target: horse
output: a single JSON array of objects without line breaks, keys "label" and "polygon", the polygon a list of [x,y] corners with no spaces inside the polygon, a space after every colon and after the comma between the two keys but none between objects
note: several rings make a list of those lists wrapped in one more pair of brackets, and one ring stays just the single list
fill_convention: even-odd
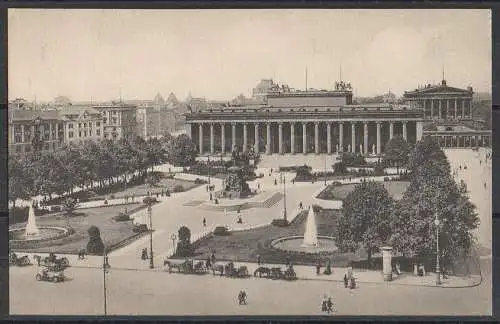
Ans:
[{"label": "horse", "polygon": [[227,264],[220,262],[214,262],[216,263],[212,263],[212,271],[214,276],[217,273],[215,272],[220,272],[220,276],[223,276],[227,266]]},{"label": "horse", "polygon": [[257,268],[254,273],[254,277],[256,277],[258,273],[259,277],[260,277],[264,274],[267,276],[265,277],[269,277],[271,272],[271,268],[261,266]]},{"label": "horse", "polygon": [[170,274],[172,272],[172,268],[174,268],[178,269],[178,272],[188,273],[189,272],[193,269],[193,264],[192,260],[186,259],[180,260],[176,259],[173,259],[169,260],[164,260],[164,266],[168,266],[168,270]]}]

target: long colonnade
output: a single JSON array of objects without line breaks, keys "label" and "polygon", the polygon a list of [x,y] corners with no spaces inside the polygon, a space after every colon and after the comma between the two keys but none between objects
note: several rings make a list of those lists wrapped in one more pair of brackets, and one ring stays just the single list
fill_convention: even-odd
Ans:
[{"label": "long colonnade", "polygon": [[459,99],[455,98],[453,99],[422,99],[421,102],[423,102],[424,108],[424,118],[429,119],[472,119],[471,100],[469,99]]},{"label": "long colonnade", "polygon": [[491,135],[473,135],[439,134],[431,134],[424,133],[424,136],[431,136],[437,139],[440,146],[444,148],[466,148],[489,147],[491,144]]},{"label": "long colonnade", "polygon": [[189,133],[198,146],[200,154],[208,153],[212,154],[219,153],[225,154],[238,146],[246,150],[251,146],[255,152],[270,154],[298,154],[319,153],[358,152],[366,155],[371,154],[378,155],[382,153],[385,143],[396,135],[402,136],[406,140],[414,143],[422,137],[422,121],[385,121],[381,120],[375,121],[364,120],[362,121],[315,121],[311,122],[299,121],[268,121],[234,122],[227,121],[207,122],[192,121],[189,125]]}]

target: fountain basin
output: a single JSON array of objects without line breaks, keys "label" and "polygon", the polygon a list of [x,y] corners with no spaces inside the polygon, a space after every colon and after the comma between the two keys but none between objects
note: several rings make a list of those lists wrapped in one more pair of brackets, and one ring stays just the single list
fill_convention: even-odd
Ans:
[{"label": "fountain basin", "polygon": [[280,238],[274,240],[270,242],[271,247],[281,250],[286,251],[308,253],[314,254],[319,253],[330,252],[334,252],[338,250],[333,237],[327,236],[317,236],[317,246],[304,246],[304,236],[289,236]]},{"label": "fountain basin", "polygon": [[26,236],[25,233],[25,228],[13,228],[9,229],[9,244],[11,248],[29,248],[36,247],[36,243],[37,244],[41,242],[57,240],[68,236],[72,234],[74,230],[62,227],[50,226],[38,226],[39,234]]}]

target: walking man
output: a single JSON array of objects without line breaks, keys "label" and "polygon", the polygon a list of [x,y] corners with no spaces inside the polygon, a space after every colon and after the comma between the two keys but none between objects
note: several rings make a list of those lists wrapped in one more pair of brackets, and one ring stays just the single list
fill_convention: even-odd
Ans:
[{"label": "walking man", "polygon": [[203,227],[206,227],[206,218],[203,218]]}]

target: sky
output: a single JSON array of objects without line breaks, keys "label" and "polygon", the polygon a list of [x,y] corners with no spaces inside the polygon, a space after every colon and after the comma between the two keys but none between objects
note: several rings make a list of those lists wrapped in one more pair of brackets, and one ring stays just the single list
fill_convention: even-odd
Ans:
[{"label": "sky", "polygon": [[354,87],[354,96],[373,96],[391,91],[399,95],[422,84],[441,82],[443,71],[449,85],[463,88],[470,86],[481,92],[491,92],[491,10],[203,10],[90,10],[8,9],[8,54],[9,100],[22,97],[28,100],[49,101],[62,94],[74,101],[105,101],[119,98],[148,100],[159,93],[166,98],[172,91],[181,101],[189,95],[215,100],[230,100],[242,93],[248,97],[261,78],[269,78],[297,89],[305,89],[306,69],[308,87],[331,89],[340,76]]}]

